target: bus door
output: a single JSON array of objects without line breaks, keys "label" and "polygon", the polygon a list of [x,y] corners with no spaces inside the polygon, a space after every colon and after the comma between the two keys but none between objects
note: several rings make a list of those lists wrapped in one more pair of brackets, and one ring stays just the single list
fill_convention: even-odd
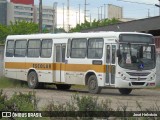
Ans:
[{"label": "bus door", "polygon": [[55,62],[56,60],[55,69],[55,81],[58,82],[65,82],[64,72],[65,70],[65,58],[66,44],[56,44],[55,47],[55,51],[56,57]]},{"label": "bus door", "polygon": [[116,58],[116,45],[114,44],[106,44],[106,51],[105,49],[106,53],[106,85],[114,85],[115,84],[115,80],[116,66],[116,60],[115,62]]}]

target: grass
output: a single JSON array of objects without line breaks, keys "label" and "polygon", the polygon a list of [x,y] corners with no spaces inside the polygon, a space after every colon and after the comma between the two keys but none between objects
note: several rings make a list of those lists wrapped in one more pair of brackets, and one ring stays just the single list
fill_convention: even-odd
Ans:
[{"label": "grass", "polygon": [[17,80],[4,77],[0,77],[0,88],[9,88],[22,87],[27,87],[27,83],[26,82]]}]

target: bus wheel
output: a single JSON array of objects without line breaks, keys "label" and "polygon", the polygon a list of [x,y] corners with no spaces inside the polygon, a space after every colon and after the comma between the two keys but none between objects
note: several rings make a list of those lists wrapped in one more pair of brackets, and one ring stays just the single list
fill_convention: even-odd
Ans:
[{"label": "bus wheel", "polygon": [[131,93],[132,89],[126,88],[120,88],[119,91],[122,95],[127,95]]},{"label": "bus wheel", "polygon": [[28,84],[29,88],[34,89],[38,88],[39,83],[38,82],[38,78],[36,72],[33,71],[29,73],[28,78]]},{"label": "bus wheel", "polygon": [[98,85],[97,81],[97,77],[95,75],[91,75],[88,80],[88,88],[89,92],[93,94],[97,94],[101,92],[101,89]]},{"label": "bus wheel", "polygon": [[60,90],[69,90],[71,87],[71,85],[67,84],[56,84],[57,89]]}]

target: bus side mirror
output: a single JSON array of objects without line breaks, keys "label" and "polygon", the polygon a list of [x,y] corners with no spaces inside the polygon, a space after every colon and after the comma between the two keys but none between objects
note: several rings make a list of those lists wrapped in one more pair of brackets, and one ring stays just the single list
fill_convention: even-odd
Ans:
[{"label": "bus side mirror", "polygon": [[120,51],[118,48],[117,53],[117,57],[120,57],[121,56]]}]

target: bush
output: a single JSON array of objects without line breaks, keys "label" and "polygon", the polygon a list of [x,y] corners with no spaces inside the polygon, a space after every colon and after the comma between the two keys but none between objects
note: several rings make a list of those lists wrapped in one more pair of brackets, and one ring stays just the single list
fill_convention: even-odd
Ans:
[{"label": "bush", "polygon": [[18,93],[14,93],[14,95],[9,99],[8,100],[5,94],[4,96],[2,91],[1,89],[0,96],[0,111],[33,111],[37,110],[37,105],[38,101],[36,97],[34,92],[29,92],[28,94],[24,94],[20,92]]}]

